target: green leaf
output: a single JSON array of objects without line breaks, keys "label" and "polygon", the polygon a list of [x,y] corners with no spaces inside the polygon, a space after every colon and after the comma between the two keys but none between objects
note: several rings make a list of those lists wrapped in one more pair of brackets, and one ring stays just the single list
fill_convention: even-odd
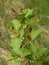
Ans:
[{"label": "green leaf", "polygon": [[32,10],[28,8],[28,9],[23,10],[24,15],[25,13],[25,18],[26,18],[31,15],[32,15],[33,10]]},{"label": "green leaf", "polygon": [[12,22],[14,27],[17,32],[21,26],[21,23],[17,20],[12,20],[14,21],[10,21]]},{"label": "green leaf", "polygon": [[22,39],[18,38],[15,38],[11,40],[11,45],[13,48],[20,47],[20,46],[22,43]]},{"label": "green leaf", "polygon": [[14,47],[12,51],[17,55],[22,56],[22,50],[18,47],[15,48]]},{"label": "green leaf", "polygon": [[18,54],[19,55],[23,54],[22,53],[21,49],[20,48],[20,47],[22,43],[22,39],[18,38],[13,38],[15,39],[12,39],[11,45],[13,49],[14,53]]},{"label": "green leaf", "polygon": [[35,44],[31,44],[30,47],[31,55],[32,59],[35,59],[37,54],[37,46]]},{"label": "green leaf", "polygon": [[31,52],[35,52],[37,50],[37,46],[35,44],[31,44],[30,46],[30,50]]},{"label": "green leaf", "polygon": [[24,57],[31,54],[31,53],[28,49],[24,49],[22,52],[22,57]]},{"label": "green leaf", "polygon": [[37,58],[41,57],[42,56],[49,51],[48,50],[48,49],[43,46],[42,46],[38,49],[37,54]]},{"label": "green leaf", "polygon": [[24,10],[20,13],[19,12],[18,19],[19,20],[23,20],[24,22],[24,18],[25,19],[32,15],[33,9],[30,9],[28,8]]},{"label": "green leaf", "polygon": [[19,47],[21,47],[22,41],[20,38],[16,38],[12,39],[11,45],[13,49],[12,50],[14,53],[20,56],[24,57],[30,54],[30,51],[26,49],[23,50]]},{"label": "green leaf", "polygon": [[33,41],[39,34],[40,34],[42,30],[39,28],[35,28],[37,29],[32,30],[31,34],[30,34]]},{"label": "green leaf", "polygon": [[20,62],[19,62],[15,60],[14,59],[11,63],[11,65],[20,65]]}]

